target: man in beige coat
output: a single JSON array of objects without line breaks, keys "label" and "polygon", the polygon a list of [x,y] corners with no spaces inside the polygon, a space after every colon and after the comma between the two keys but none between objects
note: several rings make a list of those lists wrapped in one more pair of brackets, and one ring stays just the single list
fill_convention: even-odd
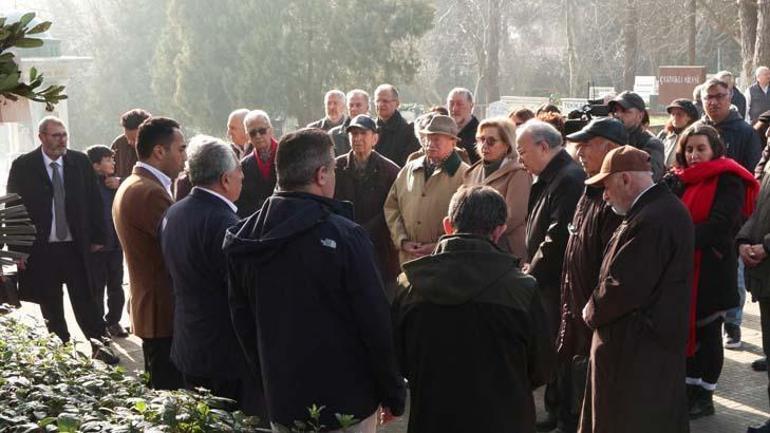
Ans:
[{"label": "man in beige coat", "polygon": [[460,158],[454,149],[459,139],[457,135],[458,129],[454,120],[450,116],[438,115],[433,117],[422,132],[427,136],[428,143],[425,149],[425,155],[407,162],[401,170],[391,188],[384,205],[385,216],[394,244],[399,250],[399,263],[403,263],[432,253],[438,239],[444,233],[442,223],[451,198],[463,181],[463,177],[468,167]]},{"label": "man in beige coat", "polygon": [[173,298],[170,279],[162,256],[159,235],[161,221],[165,212],[173,202],[170,189],[172,181],[182,170],[186,156],[186,146],[178,123],[172,119],[157,117],[146,120],[139,128],[137,143],[137,152],[139,159],[131,175],[125,180],[117,191],[113,205],[113,217],[118,236],[123,247],[128,268],[130,284],[129,311],[133,333],[141,338],[146,371],[149,375],[150,387],[157,389],[174,389],[181,386],[181,376],[170,360],[170,354],[173,318]]}]

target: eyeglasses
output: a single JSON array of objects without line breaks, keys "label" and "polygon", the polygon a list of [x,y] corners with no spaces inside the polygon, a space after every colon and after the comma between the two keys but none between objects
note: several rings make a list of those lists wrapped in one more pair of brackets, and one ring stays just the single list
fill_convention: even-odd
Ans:
[{"label": "eyeglasses", "polygon": [[720,100],[724,98],[729,94],[727,93],[718,93],[720,94],[709,95],[707,94],[702,96],[703,101],[713,101]]},{"label": "eyeglasses", "polygon": [[257,128],[249,130],[248,133],[249,136],[252,137],[256,136],[257,134],[262,135],[266,135],[270,128],[266,128],[262,127],[264,128]]},{"label": "eyeglasses", "polygon": [[52,134],[44,133],[43,134],[50,136],[58,140],[64,139],[68,137],[68,133],[66,132],[62,132],[60,133],[56,133]]},{"label": "eyeglasses", "polygon": [[491,136],[478,136],[480,137],[476,137],[476,142],[482,144],[486,144],[490,146],[493,146],[501,140],[499,140]]}]

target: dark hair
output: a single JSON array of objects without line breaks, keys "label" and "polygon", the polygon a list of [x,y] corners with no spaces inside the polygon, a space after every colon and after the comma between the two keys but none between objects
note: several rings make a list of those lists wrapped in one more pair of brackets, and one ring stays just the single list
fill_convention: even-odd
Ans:
[{"label": "dark hair", "polygon": [[287,134],[282,137],[278,145],[276,160],[277,184],[282,191],[293,191],[303,188],[311,183],[319,167],[332,167],[335,162],[331,152],[334,145],[327,133],[319,129],[311,128],[305,128]]},{"label": "dark hair", "polygon": [[515,122],[518,117],[523,123],[535,117],[535,113],[531,110],[527,108],[519,108],[510,112],[508,116],[511,120]]},{"label": "dark hair", "polygon": [[152,117],[150,113],[142,109],[133,109],[123,114],[121,117],[120,123],[123,128],[127,130],[134,130],[138,128],[147,118]]},{"label": "dark hair", "polygon": [[681,168],[688,167],[685,155],[685,149],[687,140],[691,137],[700,135],[708,138],[709,145],[713,153],[712,160],[725,155],[725,147],[722,139],[716,129],[710,126],[697,122],[686,128],[678,139],[677,143],[675,156],[676,160],[676,165]]},{"label": "dark hair", "polygon": [[536,115],[537,119],[545,122],[550,124],[555,127],[558,131],[564,135],[564,131],[565,123],[564,117],[558,112],[550,111],[543,111]]},{"label": "dark hair", "polygon": [[449,205],[448,216],[455,230],[459,233],[469,233],[488,237],[496,227],[505,224],[507,217],[507,205],[500,193],[491,187],[482,185],[462,186],[452,197]]},{"label": "dark hair", "polygon": [[559,108],[555,105],[554,104],[546,103],[547,104],[543,104],[537,108],[536,113],[538,116],[543,113],[554,113],[561,114],[561,112]]},{"label": "dark hair", "polygon": [[114,156],[114,151],[107,146],[98,144],[88,147],[85,151],[89,159],[92,164],[99,163],[101,162],[103,158],[108,158]]},{"label": "dark hair", "polygon": [[173,141],[175,130],[180,129],[180,124],[176,121],[172,119],[164,117],[148,117],[139,127],[136,147],[138,156],[141,161],[151,156],[153,149],[158,145],[162,145],[168,149]]},{"label": "dark hair", "polygon": [[431,107],[429,111],[429,112],[438,113],[447,116],[449,115],[449,112],[446,107],[440,105],[436,105],[432,107]]}]

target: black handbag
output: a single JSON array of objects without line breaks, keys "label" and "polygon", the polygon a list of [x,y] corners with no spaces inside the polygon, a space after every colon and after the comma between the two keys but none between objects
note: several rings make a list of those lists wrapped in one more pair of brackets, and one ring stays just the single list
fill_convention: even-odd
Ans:
[{"label": "black handbag", "polygon": [[0,282],[0,304],[8,304],[17,307],[21,307],[18,288],[18,279],[16,273],[9,273],[4,276]]}]

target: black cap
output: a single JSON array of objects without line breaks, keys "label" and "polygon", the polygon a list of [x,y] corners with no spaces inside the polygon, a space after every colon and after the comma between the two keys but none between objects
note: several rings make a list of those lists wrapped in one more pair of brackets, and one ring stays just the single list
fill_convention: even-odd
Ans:
[{"label": "black cap", "polygon": [[692,101],[684,98],[674,99],[666,108],[666,111],[670,114],[672,108],[679,108],[683,110],[693,121],[698,119],[700,117],[697,109]]},{"label": "black cap", "polygon": [[566,139],[573,142],[584,142],[596,137],[603,137],[621,146],[628,144],[628,134],[623,125],[619,120],[612,118],[595,118],[580,131],[567,135]]},{"label": "black cap", "polygon": [[346,132],[353,128],[358,128],[372,131],[376,133],[378,131],[376,123],[371,117],[365,114],[360,114],[353,118],[350,123],[348,127],[346,128]]},{"label": "black cap", "polygon": [[770,110],[762,113],[757,117],[757,121],[759,122],[766,123],[770,123]]},{"label": "black cap", "polygon": [[619,105],[625,109],[636,108],[641,111],[646,111],[645,101],[638,94],[628,91],[624,91],[611,100],[608,104],[610,112],[615,111],[615,106]]}]

